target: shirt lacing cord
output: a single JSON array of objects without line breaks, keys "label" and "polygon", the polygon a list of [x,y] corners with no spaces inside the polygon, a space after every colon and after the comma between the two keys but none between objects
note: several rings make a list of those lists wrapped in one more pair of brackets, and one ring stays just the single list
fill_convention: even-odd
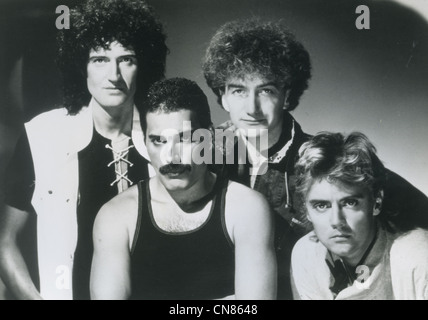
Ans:
[{"label": "shirt lacing cord", "polygon": [[122,180],[126,180],[131,186],[134,183],[127,177],[128,171],[122,172],[121,162],[124,162],[131,167],[135,164],[126,159],[130,149],[134,148],[134,145],[130,145],[127,147],[121,150],[117,151],[112,148],[109,144],[106,144],[105,148],[112,150],[114,158],[115,159],[106,166],[109,167],[114,164],[116,165],[115,171],[116,175],[116,179],[109,185],[112,186],[115,184],[119,184]]}]

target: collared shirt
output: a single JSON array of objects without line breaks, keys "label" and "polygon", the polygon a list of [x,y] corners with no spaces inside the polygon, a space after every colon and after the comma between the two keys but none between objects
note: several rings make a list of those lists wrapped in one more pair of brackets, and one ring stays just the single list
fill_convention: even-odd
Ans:
[{"label": "collared shirt", "polygon": [[249,163],[251,166],[249,173],[251,177],[250,178],[250,186],[254,189],[257,177],[266,173],[268,168],[269,164],[276,164],[280,163],[285,156],[286,156],[287,152],[294,141],[295,133],[295,122],[293,118],[292,122],[291,133],[291,138],[284,144],[281,140],[282,148],[269,156],[268,151],[262,152],[255,147],[248,139],[244,137],[240,130],[236,130],[236,134],[238,138],[245,144]]},{"label": "collared shirt", "polygon": [[[309,136],[303,132],[300,126],[289,113],[284,113],[283,129],[277,143],[268,150],[267,154],[261,162],[263,166],[252,168],[248,157],[258,157],[257,151],[248,144],[248,148],[244,155],[245,159],[238,159],[240,148],[239,141],[245,140],[238,137],[233,141],[226,142],[226,148],[222,145],[223,139],[215,139],[221,142],[220,146],[216,145],[216,149],[225,149],[225,159],[233,153],[234,163],[225,165],[222,172],[230,179],[251,187],[265,196],[274,214],[275,224],[275,245],[277,254],[278,272],[278,299],[291,299],[291,287],[289,281],[289,271],[291,252],[294,243],[307,231],[300,221],[295,208],[294,190],[295,186],[294,171],[294,166],[300,146],[308,140]],[[229,123],[219,126],[233,132],[237,129]],[[255,172],[259,174],[249,174]]]},{"label": "collared shirt", "polygon": [[292,275],[294,287],[293,291],[295,299],[314,300],[382,300],[405,299],[428,299],[428,230],[416,229],[398,236],[387,231],[379,225],[375,242],[361,265],[356,266],[350,282],[340,288],[337,277],[328,262],[341,260],[337,257],[332,256],[323,244],[319,241],[313,231],[297,241],[292,254]]}]

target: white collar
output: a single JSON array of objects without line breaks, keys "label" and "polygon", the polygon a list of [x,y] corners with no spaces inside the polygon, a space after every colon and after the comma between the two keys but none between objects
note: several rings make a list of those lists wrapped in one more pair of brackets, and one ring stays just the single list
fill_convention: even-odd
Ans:
[{"label": "white collar", "polygon": [[292,121],[291,136],[290,140],[283,146],[283,148],[273,155],[268,159],[269,163],[279,163],[286,155],[286,154],[294,140],[295,132],[295,123],[294,118]]},{"label": "white collar", "polygon": [[291,137],[287,143],[280,150],[270,157],[266,157],[261,153],[250,143],[248,141],[243,135],[240,130],[236,130],[236,135],[245,143],[248,157],[252,164],[256,164],[258,159],[263,160],[258,163],[258,166],[265,162],[272,163],[278,163],[286,156],[287,152],[292,144],[294,140],[295,134],[295,122],[293,118],[292,122]]}]

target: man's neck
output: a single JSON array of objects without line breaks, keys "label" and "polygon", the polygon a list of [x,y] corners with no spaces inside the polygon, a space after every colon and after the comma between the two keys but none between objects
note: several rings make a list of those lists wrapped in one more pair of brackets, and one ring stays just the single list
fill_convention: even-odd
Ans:
[{"label": "man's neck", "polygon": [[93,116],[94,124],[96,131],[106,138],[113,141],[122,140],[123,138],[131,136],[133,115],[133,110],[134,106],[133,103],[128,103],[128,104],[112,108],[106,108],[102,106],[94,99],[92,99],[91,104],[93,108]]},{"label": "man's neck", "polygon": [[360,249],[362,250],[357,251],[354,255],[342,258],[342,260],[346,262],[349,266],[353,267],[357,267],[360,264],[362,264],[369,254],[375,243],[377,238],[377,228],[374,228],[368,237],[365,246]]},{"label": "man's neck", "polygon": [[281,136],[283,129],[283,122],[281,122],[281,125],[280,125],[275,128],[269,130],[268,135],[268,149],[272,148],[279,140]]},{"label": "man's neck", "polygon": [[180,190],[168,191],[162,184],[159,179],[154,178],[155,180],[155,185],[163,191],[164,196],[162,201],[168,201],[173,200],[180,208],[182,210],[187,213],[194,213],[200,211],[206,204],[210,199],[205,199],[213,190],[217,178],[216,175],[208,170],[206,170],[205,175],[200,178],[197,182],[188,188],[184,190]]},{"label": "man's neck", "polygon": [[[268,130],[264,130],[265,132],[266,133],[261,133],[261,135],[256,139],[247,139],[248,142],[260,152],[264,154],[264,151],[267,155],[267,151],[275,145],[279,140],[281,136],[283,129],[283,122],[282,120],[281,124],[275,127]],[[265,141],[261,136],[262,134],[266,134],[267,136],[267,145],[264,145],[260,143],[260,142],[264,140]],[[259,144],[255,146],[254,146],[253,142],[255,142]]]}]

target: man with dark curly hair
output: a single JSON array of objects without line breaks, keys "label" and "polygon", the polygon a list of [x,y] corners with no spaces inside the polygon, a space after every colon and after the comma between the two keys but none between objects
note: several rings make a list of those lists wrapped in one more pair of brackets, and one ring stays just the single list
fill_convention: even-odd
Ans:
[{"label": "man with dark curly hair", "polygon": [[[1,211],[2,222],[0,226],[0,271],[5,283],[17,299],[89,299],[89,279],[92,255],[92,229],[95,216],[103,204],[136,182],[155,173],[150,166],[139,119],[137,108],[152,83],[164,77],[166,55],[168,51],[162,26],[150,6],[141,0],[88,0],[71,11],[70,16],[71,27],[60,31],[58,38],[59,50],[57,63],[62,74],[64,101],[63,107],[39,115],[25,124],[25,131],[19,141],[7,175],[6,205]],[[40,289],[34,284],[17,242],[18,237],[33,212],[37,213],[37,239],[38,265]]]},{"label": "man with dark curly hair", "polygon": [[[266,22],[256,18],[247,20],[240,20],[229,22],[220,27],[210,41],[203,63],[203,72],[208,85],[218,97],[218,101],[230,115],[231,120],[219,127],[225,131],[216,136],[220,147],[224,151],[225,165],[221,168],[225,175],[262,193],[267,198],[276,217],[276,233],[275,237],[278,262],[278,299],[292,299],[289,271],[292,247],[297,240],[307,232],[296,209],[294,166],[300,146],[310,138],[290,114],[298,105],[311,77],[311,64],[309,54],[303,46],[287,29],[281,22]],[[389,171],[388,186],[385,190],[385,204],[396,211],[406,213],[397,215],[397,223],[406,224],[410,215],[423,225],[428,225],[428,198],[398,175]],[[232,144],[228,132],[232,132],[237,137]],[[246,152],[242,152],[242,145],[246,146]]]},{"label": "man with dark curly hair", "polygon": [[[288,268],[292,245],[304,232],[295,216],[292,203],[294,158],[300,145],[309,138],[302,130],[300,126],[288,112],[296,108],[311,76],[311,65],[308,52],[281,23],[265,22],[255,19],[228,22],[219,28],[213,37],[206,52],[203,69],[207,83],[217,96],[219,102],[230,115],[231,121],[220,127],[227,130],[232,130],[246,145],[247,154],[239,153],[238,143],[232,146],[226,142],[224,149],[226,158],[229,153],[234,153],[234,163],[225,165],[224,172],[232,179],[242,183],[264,194],[275,212],[276,232],[275,240],[278,257],[279,280],[278,285],[278,298],[283,299],[291,298]],[[266,150],[257,150],[262,154],[257,154],[256,146],[251,143],[255,139],[246,139],[254,129],[258,138],[268,133]],[[266,158],[261,161],[255,160],[264,154]]]},{"label": "man with dark curly hair", "polygon": [[241,184],[224,179],[209,170],[207,164],[196,159],[203,141],[200,134],[211,143],[212,139],[212,126],[207,98],[196,82],[182,78],[173,78],[156,82],[149,91],[147,102],[141,115],[146,144],[156,175],[121,193],[102,207],[94,225],[94,256],[91,274],[91,298],[98,299],[200,300],[229,298],[244,299],[274,299],[276,295],[276,261],[273,243],[273,223],[268,204],[262,195]]}]

